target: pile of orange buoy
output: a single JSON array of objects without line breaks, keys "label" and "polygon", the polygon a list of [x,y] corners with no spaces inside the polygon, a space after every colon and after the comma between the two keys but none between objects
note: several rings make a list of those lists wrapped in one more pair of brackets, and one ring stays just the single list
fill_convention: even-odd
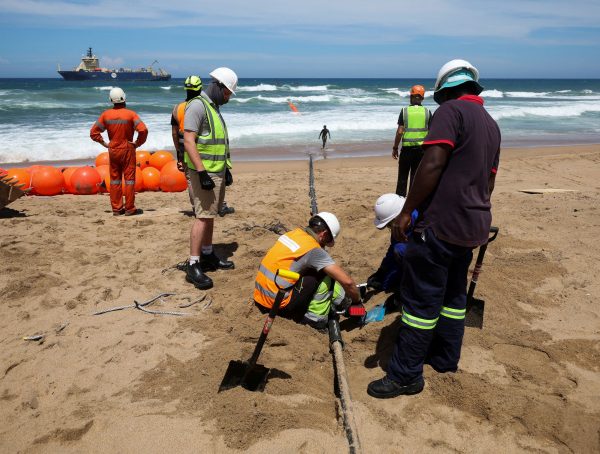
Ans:
[{"label": "pile of orange buoy", "polygon": [[[108,192],[110,184],[109,165],[109,152],[103,152],[96,157],[95,166],[73,167],[58,167],[39,165],[35,165],[25,168],[0,169],[0,177],[9,177],[17,184],[23,184],[22,190],[31,189],[30,195],[52,196],[65,193],[82,195]],[[139,150],[136,154],[136,166],[135,188],[136,192],[149,191],[180,192],[187,190],[187,183],[184,173],[178,170],[175,159],[171,153],[167,151],[150,152]]]}]

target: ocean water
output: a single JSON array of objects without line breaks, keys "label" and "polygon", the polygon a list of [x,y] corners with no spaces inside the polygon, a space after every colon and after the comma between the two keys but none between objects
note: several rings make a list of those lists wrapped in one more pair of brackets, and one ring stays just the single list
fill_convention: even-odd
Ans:
[{"label": "ocean water", "polygon": [[[243,150],[260,147],[274,147],[271,153],[282,159],[290,158],[290,149],[306,150],[319,148],[318,135],[324,123],[331,130],[331,148],[339,144],[370,142],[389,142],[391,148],[400,109],[408,103],[410,86],[417,82],[431,88],[435,80],[429,79],[240,79],[237,94],[221,109],[228,125],[232,149],[239,151],[233,159],[252,160],[254,155]],[[92,158],[105,149],[89,139],[89,129],[102,111],[110,106],[107,95],[113,86],[105,82],[67,82],[60,79],[0,79],[0,163],[46,160],[55,161]],[[491,79],[482,81],[487,109],[498,122],[502,131],[504,146],[521,146],[600,143],[600,79],[576,80]],[[173,106],[185,97],[181,78],[166,82],[124,83],[120,85],[127,93],[128,107],[136,111],[149,128],[149,137],[143,150],[173,149],[170,128],[170,117]],[[433,110],[437,107],[429,88],[423,104]],[[297,107],[298,113],[291,111],[290,101]]]}]

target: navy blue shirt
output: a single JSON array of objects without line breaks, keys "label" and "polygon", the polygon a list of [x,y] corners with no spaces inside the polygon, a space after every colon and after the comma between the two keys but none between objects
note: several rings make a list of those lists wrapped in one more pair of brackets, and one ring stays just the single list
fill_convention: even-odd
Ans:
[{"label": "navy blue shirt", "polygon": [[433,193],[418,209],[421,214],[414,229],[420,231],[427,227],[431,228],[437,237],[451,244],[468,247],[476,247],[487,242],[492,218],[489,188],[489,178],[491,173],[496,173],[499,161],[501,136],[499,127],[483,106],[483,99],[478,96],[468,95],[444,102],[434,113],[428,134],[423,144],[425,155],[428,146],[439,144],[448,144],[452,149],[448,162]]}]

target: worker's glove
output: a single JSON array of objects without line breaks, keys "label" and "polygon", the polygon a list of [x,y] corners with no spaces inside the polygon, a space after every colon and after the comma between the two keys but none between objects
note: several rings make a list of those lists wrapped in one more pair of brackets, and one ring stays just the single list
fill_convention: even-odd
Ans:
[{"label": "worker's glove", "polygon": [[215,188],[215,184],[211,177],[209,176],[207,171],[205,170],[201,170],[203,171],[197,171],[200,180],[201,186],[203,190],[212,190]]},{"label": "worker's glove", "polygon": [[228,186],[232,185],[233,183],[233,177],[229,169],[230,168],[226,168],[225,173],[225,185]]}]

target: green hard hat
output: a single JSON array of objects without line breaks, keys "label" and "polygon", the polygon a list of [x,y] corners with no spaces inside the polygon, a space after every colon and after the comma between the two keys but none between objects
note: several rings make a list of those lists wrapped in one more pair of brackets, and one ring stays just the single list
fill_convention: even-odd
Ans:
[{"label": "green hard hat", "polygon": [[200,91],[202,88],[202,81],[200,77],[195,75],[191,75],[186,78],[184,84],[185,90],[196,91]]}]

